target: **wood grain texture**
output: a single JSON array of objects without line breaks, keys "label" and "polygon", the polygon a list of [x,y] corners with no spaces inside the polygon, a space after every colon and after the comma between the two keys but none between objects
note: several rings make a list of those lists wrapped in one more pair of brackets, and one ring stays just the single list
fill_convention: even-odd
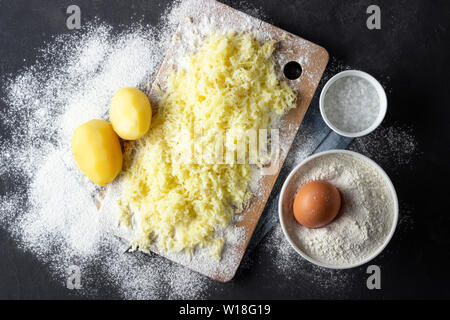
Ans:
[{"label": "wood grain texture", "polygon": [[[328,62],[328,54],[325,49],[302,38],[287,32],[270,24],[266,23],[214,0],[207,0],[209,5],[198,9],[202,11],[192,19],[181,19],[178,30],[182,29],[183,24],[190,23],[195,24],[199,22],[199,17],[205,16],[220,19],[225,23],[234,24],[241,20],[245,20],[246,25],[251,21],[251,26],[257,26],[258,32],[262,32],[277,41],[274,56],[279,72],[288,61],[297,61],[302,66],[302,73],[299,79],[293,80],[284,79],[297,94],[297,105],[282,117],[279,131],[280,149],[279,160],[274,170],[275,174],[262,176],[262,187],[260,192],[252,197],[247,207],[239,214],[243,216],[236,226],[245,228],[244,241],[232,251],[237,252],[237,257],[233,259],[232,266],[227,266],[227,272],[221,272],[213,267],[208,271],[180,261],[174,260],[217,281],[226,282],[233,278],[237,270],[260,217],[292,143],[318,85],[323,72]],[[161,88],[166,88],[166,81],[174,60],[174,54],[179,51],[176,47],[180,43],[173,41],[167,52],[166,56],[154,80],[150,94],[151,105],[157,105],[161,94]],[[150,250],[173,260],[172,256],[154,249]]]}]

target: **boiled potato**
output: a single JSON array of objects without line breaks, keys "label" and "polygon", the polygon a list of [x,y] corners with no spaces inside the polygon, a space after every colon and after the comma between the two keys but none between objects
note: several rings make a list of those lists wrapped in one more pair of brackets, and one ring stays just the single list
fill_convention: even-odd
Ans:
[{"label": "boiled potato", "polygon": [[135,140],[143,136],[147,132],[150,127],[152,114],[151,106],[147,97],[143,92],[136,88],[122,88],[115,93],[112,99],[112,102],[110,110],[110,121],[115,131],[122,139],[129,140]]},{"label": "boiled potato", "polygon": [[102,186],[112,182],[122,169],[122,162],[123,158],[118,136],[114,131],[111,125],[107,121],[95,119],[78,126],[74,132],[72,139],[72,149],[74,157],[81,171],[94,183]]}]

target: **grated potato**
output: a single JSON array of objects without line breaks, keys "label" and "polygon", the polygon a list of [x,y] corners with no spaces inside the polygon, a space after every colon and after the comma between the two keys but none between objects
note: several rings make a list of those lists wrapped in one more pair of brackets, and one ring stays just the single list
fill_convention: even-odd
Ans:
[{"label": "grated potato", "polygon": [[226,239],[218,236],[215,231],[228,225],[236,212],[241,212],[251,196],[248,186],[251,179],[251,164],[226,163],[215,161],[192,161],[198,147],[205,149],[214,158],[214,144],[219,136],[226,132],[224,143],[226,149],[232,150],[236,148],[236,138],[249,129],[265,129],[269,127],[270,113],[282,114],[295,106],[295,95],[285,82],[278,81],[272,56],[275,42],[271,40],[261,45],[250,33],[213,34],[191,55],[185,68],[171,71],[168,81],[168,87],[152,120],[152,127],[144,137],[128,145],[124,157],[123,192],[120,203],[124,223],[131,227],[132,218],[137,221],[138,234],[133,243],[135,249],[146,250],[154,243],[162,251],[176,252],[185,251],[191,255],[197,246],[209,248],[211,254],[219,259]]}]

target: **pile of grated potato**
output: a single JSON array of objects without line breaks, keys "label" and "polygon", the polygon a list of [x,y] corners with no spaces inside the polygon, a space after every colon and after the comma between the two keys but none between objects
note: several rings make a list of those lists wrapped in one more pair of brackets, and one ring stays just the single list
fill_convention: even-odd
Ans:
[{"label": "pile of grated potato", "polygon": [[271,41],[261,44],[249,33],[213,34],[190,57],[185,68],[171,71],[167,88],[152,120],[151,128],[146,136],[128,145],[124,157],[124,172],[122,178],[123,193],[119,204],[122,210],[122,220],[128,227],[136,229],[136,237],[132,244],[135,249],[146,250],[153,244],[160,250],[170,252],[186,251],[191,256],[196,247],[207,247],[211,255],[219,259],[226,240],[215,232],[229,225],[234,214],[242,211],[251,196],[249,185],[251,178],[251,165],[214,161],[198,161],[194,156],[198,147],[206,151],[214,160],[216,138],[226,132],[224,147],[234,151],[236,139],[249,129],[265,129],[269,127],[271,112],[280,115],[295,106],[295,94],[285,83],[277,79],[274,62],[272,57],[275,42]]}]

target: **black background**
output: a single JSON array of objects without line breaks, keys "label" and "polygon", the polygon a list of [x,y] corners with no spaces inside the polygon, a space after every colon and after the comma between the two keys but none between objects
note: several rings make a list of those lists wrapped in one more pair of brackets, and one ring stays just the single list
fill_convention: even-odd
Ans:
[{"label": "black background", "polygon": [[[379,257],[373,262],[383,267],[383,290],[368,291],[365,285],[365,266],[344,272],[352,273],[352,283],[343,291],[317,289],[312,284],[302,283],[302,274],[293,274],[290,280],[274,272],[274,264],[258,246],[247,258],[247,266],[239,270],[235,279],[228,284],[216,284],[220,290],[211,289],[207,298],[450,298],[450,239],[449,186],[450,172],[449,159],[450,139],[448,123],[450,119],[449,104],[450,98],[448,56],[450,8],[450,1],[322,1],[284,1],[266,0],[244,3],[237,1],[223,1],[235,8],[245,10],[251,7],[260,7],[268,22],[324,46],[335,60],[341,61],[355,69],[361,69],[382,80],[387,88],[389,107],[383,126],[407,126],[413,128],[420,150],[410,166],[391,166],[389,162],[380,163],[391,177],[397,190],[402,212],[406,207],[414,222],[409,230],[395,235],[389,246],[390,254]],[[83,23],[96,17],[114,26],[126,25],[138,18],[145,23],[156,24],[167,4],[163,1],[142,0],[138,1],[88,1],[84,0],[68,1],[18,1],[0,0],[0,75],[13,74],[35,61],[36,50],[53,36],[67,32],[65,10],[69,4],[81,6]],[[48,270],[31,255],[23,253],[0,226],[0,298],[77,298],[77,294],[64,288],[61,283],[54,280]],[[366,8],[373,3],[381,7],[381,30],[368,30]],[[0,193],[21,184],[1,178]],[[118,298],[114,292],[99,290],[101,298]],[[310,108],[318,108],[317,93]],[[2,140],[7,138],[8,132],[1,132]],[[0,111],[8,106],[0,101]]]}]

